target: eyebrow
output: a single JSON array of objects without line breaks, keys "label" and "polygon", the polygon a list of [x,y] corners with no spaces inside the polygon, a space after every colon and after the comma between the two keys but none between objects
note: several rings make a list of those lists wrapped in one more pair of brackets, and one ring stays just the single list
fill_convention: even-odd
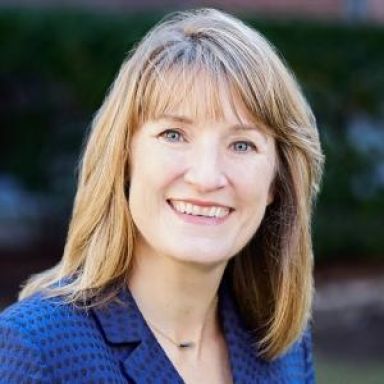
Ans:
[{"label": "eyebrow", "polygon": [[[195,122],[192,119],[184,116],[169,114],[163,114],[156,118],[159,120],[169,120],[185,124],[192,124]],[[230,127],[231,131],[246,131],[250,130],[253,131],[257,131],[261,133],[265,133],[263,129],[253,125],[243,124],[239,123]]]},{"label": "eyebrow", "polygon": [[178,122],[186,124],[193,124],[194,121],[191,119],[187,117],[177,115],[169,114],[162,114],[155,119],[160,120],[169,120]]}]

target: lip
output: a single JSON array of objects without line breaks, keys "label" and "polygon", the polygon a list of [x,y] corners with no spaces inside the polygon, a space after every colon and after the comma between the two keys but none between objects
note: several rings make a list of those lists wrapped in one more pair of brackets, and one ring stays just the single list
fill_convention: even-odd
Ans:
[{"label": "lip", "polygon": [[217,202],[211,201],[205,201],[194,199],[180,199],[182,198],[175,199],[169,198],[168,200],[167,198],[168,205],[170,200],[175,201],[180,201],[203,207],[211,206],[215,206],[224,208],[228,208],[231,211],[233,211],[233,208],[231,206],[225,205],[222,204]]},{"label": "lip", "polygon": [[215,217],[210,217],[196,216],[188,214],[182,213],[173,208],[172,204],[170,202],[171,198],[166,200],[167,205],[172,212],[183,221],[190,224],[210,226],[217,226],[222,224],[227,221],[230,217],[234,209],[227,206],[222,205],[212,202],[203,202],[206,205],[197,204],[196,202],[202,202],[198,200],[184,199],[177,201],[182,201],[202,206],[218,206],[222,207],[229,208],[229,212],[227,216],[221,218]]}]

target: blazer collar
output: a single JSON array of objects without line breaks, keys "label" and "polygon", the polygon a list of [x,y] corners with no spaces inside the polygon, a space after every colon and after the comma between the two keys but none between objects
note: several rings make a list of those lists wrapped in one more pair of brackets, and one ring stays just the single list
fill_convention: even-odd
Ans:
[{"label": "blazer collar", "polygon": [[147,339],[148,335],[144,320],[131,294],[127,288],[123,287],[119,292],[116,298],[105,305],[103,305],[93,308],[92,310],[96,317],[102,330],[104,336],[107,341],[112,344],[137,343]]},{"label": "blazer collar", "polygon": [[130,344],[130,353],[126,356],[121,355],[121,364],[125,374],[138,384],[152,382],[183,383],[182,379],[164,352],[146,323],[129,290],[124,287],[120,291],[116,299],[104,306],[93,308],[92,310],[106,340],[110,345],[121,346]]},{"label": "blazer collar", "polygon": [[[135,383],[158,382],[183,383],[183,381],[147,325],[128,288],[122,288],[115,300],[102,307],[97,307],[92,310],[107,342],[112,345],[131,344],[132,352],[126,357],[122,363],[127,375],[131,377]],[[255,383],[255,375],[244,375],[244,370],[254,373],[259,372],[263,378],[262,372],[268,375],[268,363],[259,357],[254,347],[255,343],[245,326],[241,318],[230,288],[225,281],[220,287],[219,296],[219,311],[222,327],[227,344],[234,383],[248,384],[244,377],[250,377],[249,383]]]}]

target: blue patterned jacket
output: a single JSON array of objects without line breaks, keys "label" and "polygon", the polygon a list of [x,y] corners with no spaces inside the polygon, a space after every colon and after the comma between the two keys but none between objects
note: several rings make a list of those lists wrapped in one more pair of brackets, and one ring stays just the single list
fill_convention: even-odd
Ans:
[{"label": "blue patterned jacket", "polygon": [[[75,384],[152,383],[184,383],[148,327],[128,289],[122,289],[118,296],[120,300],[116,300],[103,307],[97,307],[86,312],[67,304],[60,303],[59,299],[45,298],[40,294],[36,294],[6,309],[0,316],[0,384],[53,384],[66,383]],[[251,344],[251,337],[243,324],[231,294],[226,290],[221,289],[219,297],[219,310],[223,331],[228,345],[233,382],[237,384],[311,384],[315,383],[311,345],[311,335],[308,329],[286,354],[272,362],[268,362],[257,356]]]}]

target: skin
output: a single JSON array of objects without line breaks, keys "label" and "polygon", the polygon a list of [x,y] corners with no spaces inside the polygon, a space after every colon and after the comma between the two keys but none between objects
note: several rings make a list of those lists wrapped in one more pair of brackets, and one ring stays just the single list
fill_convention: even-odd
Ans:
[{"label": "skin", "polygon": [[[178,341],[194,341],[198,347],[181,351],[155,330],[155,335],[170,359],[187,382],[195,382],[211,374],[209,382],[231,382],[225,342],[221,332],[218,318],[216,298],[218,288],[228,261],[242,249],[258,229],[268,204],[274,199],[271,187],[275,172],[276,154],[274,139],[263,132],[250,118],[239,102],[235,101],[236,115],[224,92],[220,93],[224,95],[222,101],[223,117],[216,121],[204,116],[194,116],[190,101],[186,100],[176,109],[168,111],[162,116],[144,123],[134,134],[131,146],[131,172],[129,208],[138,233],[134,254],[134,265],[129,281],[129,287],[144,317],[164,333]],[[199,223],[185,221],[169,204],[168,200],[190,200],[212,202],[231,208],[229,215],[221,221],[209,220]]]}]

